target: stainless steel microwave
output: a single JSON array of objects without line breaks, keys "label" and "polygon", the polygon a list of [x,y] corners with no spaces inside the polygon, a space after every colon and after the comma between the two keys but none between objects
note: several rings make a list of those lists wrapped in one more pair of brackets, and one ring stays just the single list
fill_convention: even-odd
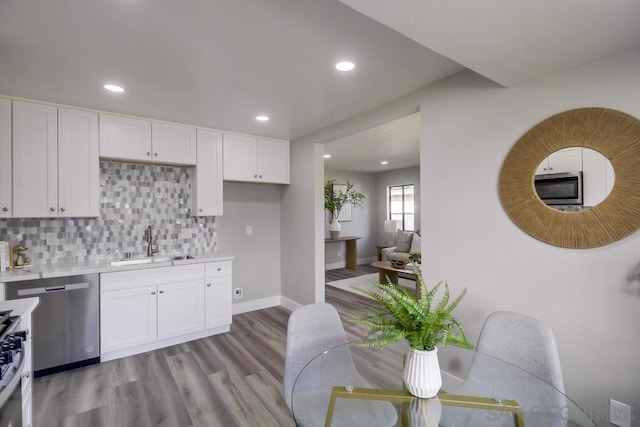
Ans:
[{"label": "stainless steel microwave", "polygon": [[571,172],[550,174],[536,175],[534,180],[536,192],[542,201],[548,205],[583,205],[583,175],[581,170],[575,172]]}]

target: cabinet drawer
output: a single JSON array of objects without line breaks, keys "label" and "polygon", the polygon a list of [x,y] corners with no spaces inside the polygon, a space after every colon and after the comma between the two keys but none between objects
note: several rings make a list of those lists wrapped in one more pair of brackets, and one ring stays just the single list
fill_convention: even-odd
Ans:
[{"label": "cabinet drawer", "polygon": [[217,262],[207,263],[205,266],[205,273],[206,277],[211,277],[231,275],[232,273],[232,261],[219,261]]}]

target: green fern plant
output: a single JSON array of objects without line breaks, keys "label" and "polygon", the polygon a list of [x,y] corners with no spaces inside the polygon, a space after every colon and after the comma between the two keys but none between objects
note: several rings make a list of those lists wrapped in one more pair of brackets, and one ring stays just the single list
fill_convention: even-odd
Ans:
[{"label": "green fern plant", "polygon": [[[450,302],[450,294],[448,284],[441,281],[430,290],[426,287],[420,270],[414,269],[420,292],[420,298],[416,299],[407,289],[390,282],[375,285],[376,290],[358,288],[359,291],[375,299],[381,305],[381,310],[364,309],[354,310],[362,317],[349,320],[353,323],[363,325],[371,329],[361,344],[365,346],[379,346],[383,347],[405,338],[413,349],[431,351],[439,344],[446,346],[450,344],[470,349],[474,346],[469,343],[465,335],[463,325],[451,314],[465,296],[467,288],[456,298]],[[441,300],[436,301],[436,295],[443,286],[444,290]]]}]

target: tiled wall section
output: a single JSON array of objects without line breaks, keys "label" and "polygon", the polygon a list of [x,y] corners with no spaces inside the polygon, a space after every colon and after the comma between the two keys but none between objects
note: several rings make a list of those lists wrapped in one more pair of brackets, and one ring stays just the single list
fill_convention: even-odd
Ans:
[{"label": "tiled wall section", "polygon": [[100,166],[100,218],[28,219],[10,219],[0,220],[0,241],[10,241],[12,245],[21,243],[30,249],[26,253],[36,265],[50,265],[80,262],[99,262],[122,258],[126,252],[142,256],[146,255],[145,228],[151,224],[160,254],[171,254],[200,251],[215,250],[216,228],[214,217],[193,218],[189,216],[191,192],[191,168],[101,161]]}]

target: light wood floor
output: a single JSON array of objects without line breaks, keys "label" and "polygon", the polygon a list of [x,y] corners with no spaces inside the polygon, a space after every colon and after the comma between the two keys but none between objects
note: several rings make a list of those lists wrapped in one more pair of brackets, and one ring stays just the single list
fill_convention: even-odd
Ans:
[{"label": "light wood floor", "polygon": [[[65,426],[154,426],[294,426],[293,421],[282,397],[282,384],[287,323],[290,312],[281,306],[234,316],[231,332],[163,349],[36,379],[34,394],[34,423],[36,427]],[[350,309],[371,306],[372,300],[328,286],[326,290],[326,300],[337,308],[343,318],[349,317]],[[365,335],[362,327],[345,322],[345,330],[350,340],[361,338]]]}]

